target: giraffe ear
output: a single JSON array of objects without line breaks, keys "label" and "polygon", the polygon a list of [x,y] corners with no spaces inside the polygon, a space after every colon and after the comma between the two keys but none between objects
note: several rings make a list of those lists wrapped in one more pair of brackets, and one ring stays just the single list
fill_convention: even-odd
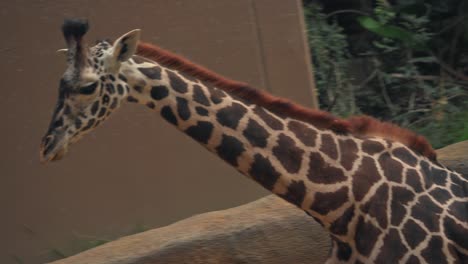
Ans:
[{"label": "giraffe ear", "polygon": [[116,40],[113,45],[113,56],[115,60],[115,61],[122,62],[127,60],[132,56],[134,55],[137,49],[137,45],[140,38],[140,34],[141,30],[139,29],[135,29],[125,34]]}]

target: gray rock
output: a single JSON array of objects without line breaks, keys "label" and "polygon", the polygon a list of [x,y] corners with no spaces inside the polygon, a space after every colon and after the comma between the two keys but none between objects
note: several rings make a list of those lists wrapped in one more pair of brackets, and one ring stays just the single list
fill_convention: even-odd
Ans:
[{"label": "gray rock", "polygon": [[437,151],[439,157],[439,161],[448,167],[464,175],[468,175],[468,141],[464,141],[450,145],[438,150]]},{"label": "gray rock", "polygon": [[237,207],[225,210],[200,214],[164,227],[125,237],[79,254],[53,263],[58,264],[80,264],[84,263],[103,264],[172,264],[189,263],[193,264],[204,263],[255,263],[259,264],[284,263],[322,263],[326,260],[331,243],[327,233],[310,217],[293,206],[274,195],[270,195],[256,201]]}]

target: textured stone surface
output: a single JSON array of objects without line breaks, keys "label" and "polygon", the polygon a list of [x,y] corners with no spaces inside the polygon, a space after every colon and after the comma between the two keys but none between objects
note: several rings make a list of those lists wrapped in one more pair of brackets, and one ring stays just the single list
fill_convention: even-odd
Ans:
[{"label": "textured stone surface", "polygon": [[438,150],[437,151],[439,157],[439,161],[444,164],[444,165],[461,173],[464,175],[468,175],[468,141],[463,141],[448,146]]},{"label": "textured stone surface", "polygon": [[58,264],[80,264],[84,263],[105,264],[171,264],[189,263],[193,264],[212,263],[246,263],[267,264],[300,263],[324,263],[329,252],[330,240],[328,236],[316,222],[302,211],[273,195],[270,195],[245,205],[225,210],[200,214],[164,227],[125,237],[79,254],[53,263]]}]

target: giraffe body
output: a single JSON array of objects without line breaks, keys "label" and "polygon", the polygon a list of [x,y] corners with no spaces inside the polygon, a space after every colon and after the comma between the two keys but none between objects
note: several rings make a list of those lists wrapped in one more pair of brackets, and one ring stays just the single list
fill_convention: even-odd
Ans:
[{"label": "giraffe body", "polygon": [[[63,28],[69,46],[68,55],[69,67],[62,78],[59,99],[49,130],[43,141],[43,159],[47,161],[62,158],[70,144],[97,126],[122,104],[123,100],[142,104],[160,113],[164,119],[217,155],[243,174],[259,183],[265,188],[297,206],[308,213],[328,230],[333,240],[333,248],[328,263],[462,263],[468,260],[468,179],[461,175],[442,166],[432,157],[422,155],[408,146],[390,138],[348,133],[338,133],[336,129],[327,129],[268,108],[237,93],[221,88],[211,76],[204,79],[192,74],[176,63],[171,66],[166,57],[135,55],[140,31],[132,31],[118,39],[114,44],[100,42],[85,53],[81,47],[82,34],[74,29],[81,23],[76,21]],[[145,49],[152,49],[146,44],[139,44]]]}]

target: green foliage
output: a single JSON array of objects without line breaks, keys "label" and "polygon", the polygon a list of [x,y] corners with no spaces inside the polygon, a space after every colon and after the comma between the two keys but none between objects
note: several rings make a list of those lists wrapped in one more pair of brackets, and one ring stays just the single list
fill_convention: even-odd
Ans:
[{"label": "green foliage", "polygon": [[468,73],[468,6],[463,0],[428,1],[414,0],[401,0],[392,5],[389,1],[381,0],[371,1],[359,1],[358,9],[330,10],[330,2],[326,13],[317,4],[305,4],[308,31],[321,107],[341,116],[364,113],[408,127],[428,137],[434,147],[440,147],[468,138],[468,78],[464,72]]},{"label": "green foliage", "polygon": [[357,18],[361,25],[368,30],[379,35],[380,37],[394,39],[399,40],[409,45],[415,45],[415,41],[412,33],[400,27],[395,26],[391,25],[386,25],[368,16],[361,16]]},{"label": "green foliage", "polygon": [[421,126],[416,125],[414,128],[426,136],[435,147],[441,147],[460,141],[468,140],[468,111],[465,112],[448,114],[446,118],[443,119],[439,122],[433,122],[427,123]]},{"label": "green foliage", "polygon": [[312,58],[318,69],[315,73],[315,77],[317,84],[319,97],[322,102],[333,107],[334,112],[343,115],[357,111],[356,106],[352,100],[354,87],[348,74],[346,74],[346,70],[349,66],[349,62],[348,43],[342,29],[335,20],[330,23],[326,23],[326,15],[322,13],[320,7],[312,5],[304,11],[309,22],[308,27],[309,34],[308,35],[313,54]]}]

